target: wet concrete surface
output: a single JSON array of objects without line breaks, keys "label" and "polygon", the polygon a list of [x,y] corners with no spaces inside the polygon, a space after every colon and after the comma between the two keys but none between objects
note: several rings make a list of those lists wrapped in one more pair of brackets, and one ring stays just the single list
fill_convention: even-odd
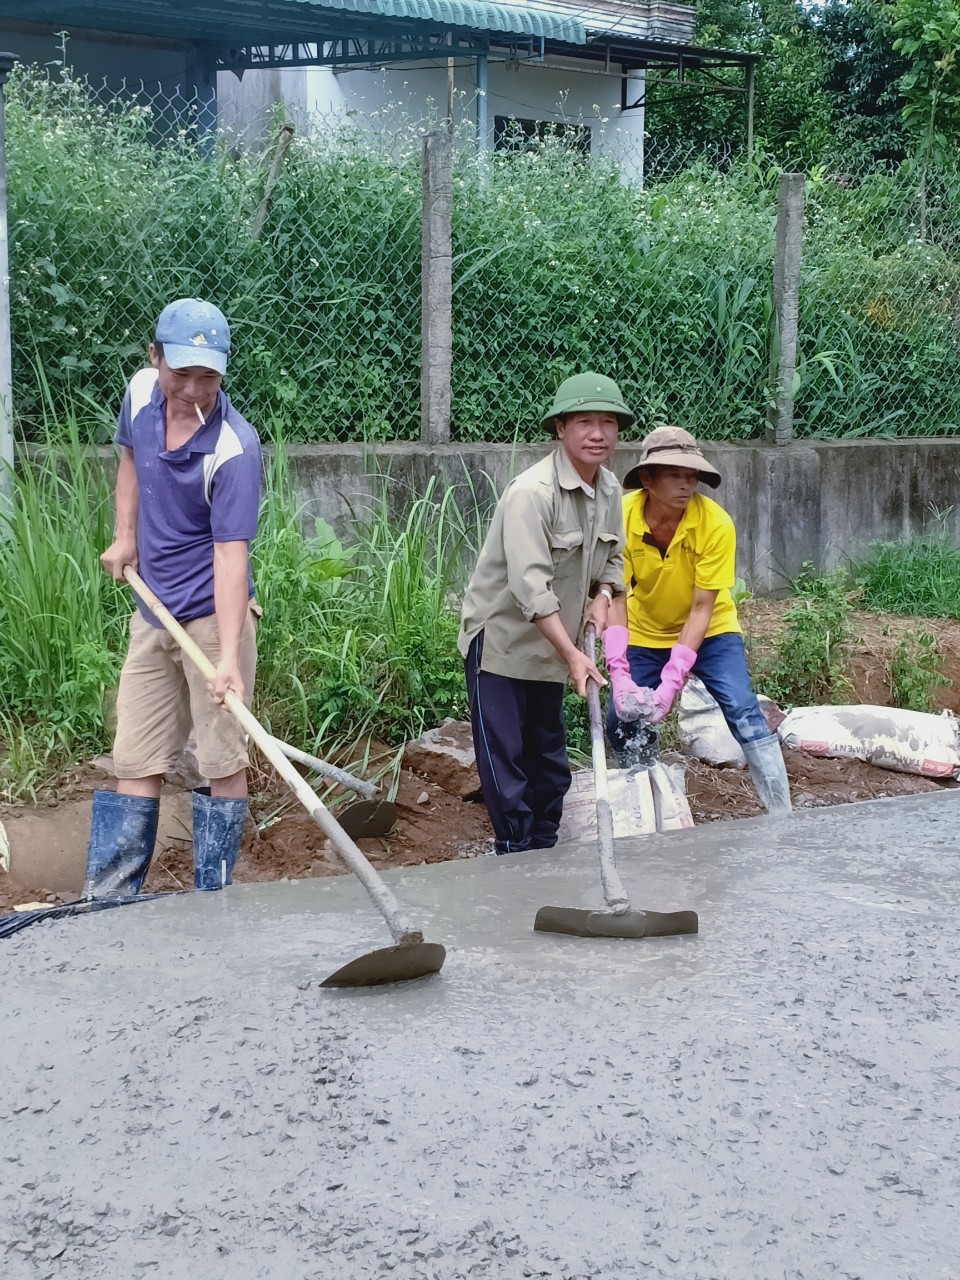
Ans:
[{"label": "wet concrete surface", "polygon": [[449,863],[391,873],[390,882],[428,935],[450,948],[443,975],[417,984],[358,993],[320,991],[318,982],[342,962],[390,939],[352,878],[238,887],[34,927],[0,945],[4,1039],[0,1051],[0,1265],[5,1278],[253,1280],[522,1278],[631,1280],[635,1277],[908,1280],[960,1277],[960,946],[958,942],[960,794],[954,793],[713,826],[620,845],[621,870],[639,905],[700,912],[699,937],[636,941],[593,941],[532,933],[537,906],[599,904],[595,862],[589,847]]}]

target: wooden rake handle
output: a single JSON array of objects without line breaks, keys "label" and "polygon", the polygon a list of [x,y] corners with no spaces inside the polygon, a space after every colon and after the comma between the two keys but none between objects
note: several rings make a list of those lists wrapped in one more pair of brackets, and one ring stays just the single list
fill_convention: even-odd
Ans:
[{"label": "wooden rake handle", "polygon": [[[359,879],[383,917],[396,943],[404,946],[423,942],[423,933],[409,927],[402,918],[399,905],[394,896],[354,842],[340,826],[312,789],[287,759],[274,739],[235,693],[227,692],[224,702],[227,707],[327,836],[348,867]],[[124,566],[123,573],[125,580],[206,678],[212,682],[215,676],[215,667],[199,647],[131,566]]]}]

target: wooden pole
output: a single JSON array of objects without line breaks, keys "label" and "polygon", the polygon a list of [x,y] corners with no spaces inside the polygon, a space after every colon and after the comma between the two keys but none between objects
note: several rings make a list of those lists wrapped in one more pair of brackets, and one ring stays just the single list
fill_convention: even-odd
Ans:
[{"label": "wooden pole", "polygon": [[263,196],[251,225],[250,238],[255,241],[259,239],[270,211],[273,190],[282,172],[287,151],[294,135],[294,125],[287,123],[282,126],[266,182]]}]

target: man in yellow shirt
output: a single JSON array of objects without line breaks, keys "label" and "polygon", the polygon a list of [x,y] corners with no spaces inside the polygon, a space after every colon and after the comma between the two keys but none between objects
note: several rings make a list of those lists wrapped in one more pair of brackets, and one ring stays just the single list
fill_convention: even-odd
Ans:
[{"label": "man in yellow shirt", "polygon": [[595,373],[583,373],[563,381],[541,425],[556,436],[557,448],[513,480],[500,499],[464,599],[459,647],[465,661],[476,762],[499,854],[555,845],[564,796],[571,782],[562,713],[566,678],[585,697],[587,679],[607,683],[578,647],[585,621],[592,621],[601,635],[614,597],[623,595],[622,491],[613,473],[604,466],[615,446],[619,430],[634,421],[615,382]]},{"label": "man in yellow shirt", "polygon": [[624,496],[626,608],[618,601],[611,610],[604,641],[607,666],[613,682],[629,676],[639,686],[652,689],[655,708],[648,717],[628,723],[621,719],[613,702],[608,717],[608,736],[622,765],[648,759],[656,744],[651,727],[666,717],[690,673],[696,674],[719,705],[733,735],[740,744],[761,802],[769,812],[787,812],[791,807],[788,782],[778,737],[771,733],[750,681],[737,611],[730,590],[735,580],[736,533],[732,519],[718,504],[698,492],[700,482],[716,488],[721,474],[705,459],[694,437],[678,426],[657,427],[643,440],[640,464],[624,478]]}]

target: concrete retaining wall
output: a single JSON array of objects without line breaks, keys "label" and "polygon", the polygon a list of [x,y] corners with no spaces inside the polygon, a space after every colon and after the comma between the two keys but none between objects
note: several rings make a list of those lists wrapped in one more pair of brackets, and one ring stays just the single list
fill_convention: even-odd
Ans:
[{"label": "concrete retaining wall", "polygon": [[[960,510],[954,508],[960,491],[960,438],[922,438],[892,441],[810,442],[777,447],[760,443],[709,445],[704,451],[725,477],[719,490],[709,492],[732,514],[738,529],[738,570],[756,592],[767,593],[781,589],[807,560],[822,568],[838,567],[861,555],[873,539],[897,539],[934,527],[939,512],[951,534],[960,542]],[[422,494],[432,475],[461,489],[464,509],[473,507],[478,498],[485,507],[513,475],[539,459],[549,446],[540,444],[517,447],[481,444],[428,447],[415,444],[290,446],[290,469],[307,518],[319,515],[345,533],[351,505],[355,510],[381,490],[378,475],[388,474],[391,500],[399,511],[412,494]],[[625,444],[618,449],[614,467],[620,477],[639,460],[639,447]]]}]

